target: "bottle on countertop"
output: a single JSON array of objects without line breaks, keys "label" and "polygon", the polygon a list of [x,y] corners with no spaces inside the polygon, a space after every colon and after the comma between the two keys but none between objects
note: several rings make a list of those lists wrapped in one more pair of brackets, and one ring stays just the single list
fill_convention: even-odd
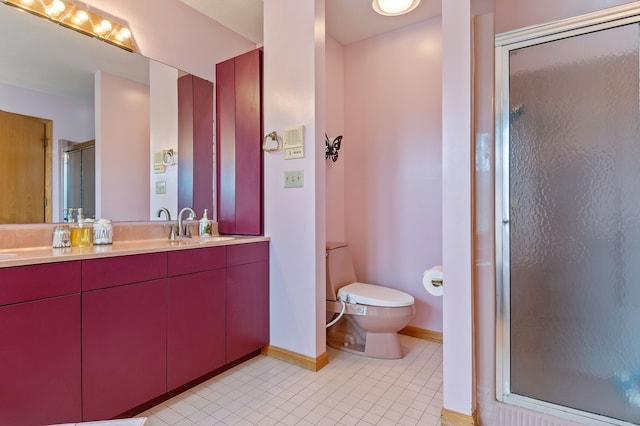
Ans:
[{"label": "bottle on countertop", "polygon": [[204,212],[202,217],[199,223],[199,236],[202,237],[210,237],[211,235],[211,221],[208,217],[208,209],[204,209]]},{"label": "bottle on countertop", "polygon": [[84,220],[82,212],[82,208],[77,208],[77,219],[74,223],[71,228],[71,247],[83,247],[92,245],[93,230],[91,223],[88,223]]}]

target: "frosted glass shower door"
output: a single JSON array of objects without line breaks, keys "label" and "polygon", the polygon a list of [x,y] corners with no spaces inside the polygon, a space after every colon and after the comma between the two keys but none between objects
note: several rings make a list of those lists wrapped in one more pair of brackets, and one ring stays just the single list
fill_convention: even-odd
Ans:
[{"label": "frosted glass shower door", "polygon": [[507,157],[509,210],[508,264],[510,367],[509,387],[511,393],[541,401],[632,423],[640,423],[640,161],[638,24],[632,24],[529,46],[509,51],[509,144]]}]

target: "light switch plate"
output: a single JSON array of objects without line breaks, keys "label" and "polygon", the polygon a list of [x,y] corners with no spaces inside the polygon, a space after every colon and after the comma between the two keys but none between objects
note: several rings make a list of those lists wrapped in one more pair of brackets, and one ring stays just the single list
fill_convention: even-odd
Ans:
[{"label": "light switch plate", "polygon": [[293,170],[291,171],[284,171],[284,188],[300,188],[304,187],[304,170]]},{"label": "light switch plate", "polygon": [[155,193],[158,194],[166,194],[166,181],[157,181],[155,185],[156,187]]}]

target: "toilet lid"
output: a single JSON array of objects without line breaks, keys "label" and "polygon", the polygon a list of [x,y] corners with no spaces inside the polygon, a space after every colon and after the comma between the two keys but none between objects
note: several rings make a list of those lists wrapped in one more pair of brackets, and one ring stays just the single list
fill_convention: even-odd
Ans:
[{"label": "toilet lid", "polygon": [[363,283],[355,282],[339,289],[338,294],[338,298],[346,302],[382,307],[397,307],[410,306],[414,304],[414,298],[410,295],[401,291],[381,286]]}]

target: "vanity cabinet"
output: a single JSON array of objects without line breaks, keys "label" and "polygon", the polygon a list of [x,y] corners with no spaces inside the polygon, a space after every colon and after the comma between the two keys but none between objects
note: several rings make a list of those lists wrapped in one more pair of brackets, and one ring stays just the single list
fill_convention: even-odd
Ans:
[{"label": "vanity cabinet", "polygon": [[50,264],[4,268],[0,269],[0,349],[0,425],[26,425],[73,422],[81,418],[81,390],[80,349],[81,341],[80,262],[63,262]]},{"label": "vanity cabinet", "polygon": [[154,253],[139,255],[87,260],[82,263],[82,375],[83,421],[109,419],[163,394],[167,391],[166,355],[167,351],[167,253]]},{"label": "vanity cabinet", "polygon": [[255,352],[269,343],[269,242],[257,242],[233,245],[193,248],[172,251],[98,258],[67,262],[0,268],[0,424],[21,425],[64,423],[110,419],[126,413]]},{"label": "vanity cabinet", "polygon": [[263,347],[269,343],[269,244],[264,242],[250,244],[229,246],[227,250],[226,307],[226,348],[227,362],[231,362]]},{"label": "vanity cabinet", "polygon": [[222,234],[263,235],[263,197],[262,108],[262,49],[256,49],[216,65],[216,111],[217,119],[216,138],[217,183],[218,229]]},{"label": "vanity cabinet", "polygon": [[208,248],[177,251],[168,253],[168,293],[167,306],[168,310],[167,333],[167,382],[168,390],[172,390],[225,365],[225,303],[226,247],[213,247]]}]

